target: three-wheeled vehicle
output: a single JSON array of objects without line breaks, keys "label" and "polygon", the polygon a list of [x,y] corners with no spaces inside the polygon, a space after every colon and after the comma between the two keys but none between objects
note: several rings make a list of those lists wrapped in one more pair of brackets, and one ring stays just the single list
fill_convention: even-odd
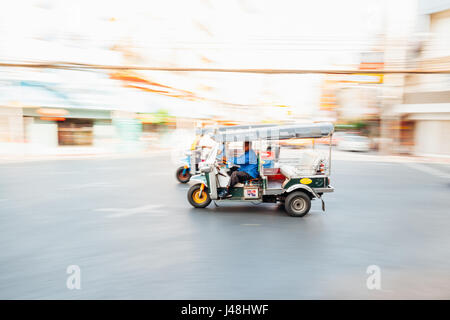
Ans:
[{"label": "three-wheeled vehicle", "polygon": [[[320,199],[322,203],[322,211],[326,210],[322,195],[335,190],[330,184],[331,156],[331,142],[334,126],[330,123],[314,123],[310,124],[287,125],[236,130],[229,132],[216,134],[215,139],[217,143],[212,149],[207,159],[199,168],[200,173],[191,177],[195,184],[188,190],[187,197],[190,204],[196,208],[206,208],[212,200],[216,203],[228,201],[241,201],[255,203],[269,202],[274,203],[281,203],[289,215],[296,217],[303,217],[310,211],[312,199]],[[237,184],[230,188],[231,197],[221,198],[219,196],[229,183],[231,171],[235,169],[235,165],[228,162],[225,166],[216,156],[221,145],[243,143],[248,140],[254,144],[259,144],[259,151],[256,152],[259,177]],[[281,152],[272,160],[275,164],[268,166],[264,165],[262,145],[269,142],[272,147],[275,142],[293,138],[297,139],[301,138],[313,140],[326,138],[329,142],[328,148],[324,149],[322,143],[312,145],[312,150],[298,150],[281,147]]]},{"label": "three-wheeled vehicle", "polygon": [[205,156],[204,147],[202,141],[211,139],[215,139],[215,137],[218,133],[222,133],[230,131],[251,129],[256,128],[272,127],[276,124],[256,124],[252,125],[244,125],[226,126],[214,127],[196,128],[196,135],[189,151],[185,152],[185,157],[180,160],[182,165],[177,168],[176,175],[177,180],[181,183],[186,183],[190,181],[191,176],[200,173],[199,168],[200,164]]}]

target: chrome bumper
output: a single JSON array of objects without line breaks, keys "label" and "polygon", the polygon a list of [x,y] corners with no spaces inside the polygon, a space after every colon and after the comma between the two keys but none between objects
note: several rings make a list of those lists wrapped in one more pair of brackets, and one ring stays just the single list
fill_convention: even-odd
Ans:
[{"label": "chrome bumper", "polygon": [[334,192],[334,187],[330,186],[329,186],[325,188],[313,188],[313,190],[317,193],[321,193]]}]

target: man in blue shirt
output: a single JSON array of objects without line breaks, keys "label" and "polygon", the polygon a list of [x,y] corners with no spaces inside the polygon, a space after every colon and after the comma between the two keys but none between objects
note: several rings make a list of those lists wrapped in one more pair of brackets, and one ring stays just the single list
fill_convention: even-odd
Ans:
[{"label": "man in blue shirt", "polygon": [[242,183],[248,180],[253,179],[259,177],[257,159],[255,152],[251,148],[251,143],[247,140],[244,144],[244,154],[238,157],[232,158],[231,162],[240,166],[239,170],[232,173],[230,181],[225,193],[220,196],[224,197],[230,197],[229,189],[239,182]]}]

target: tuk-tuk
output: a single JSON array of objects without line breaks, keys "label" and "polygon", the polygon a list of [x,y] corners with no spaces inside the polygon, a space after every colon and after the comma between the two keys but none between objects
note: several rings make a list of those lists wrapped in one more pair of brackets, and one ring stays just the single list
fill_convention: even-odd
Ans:
[{"label": "tuk-tuk", "polygon": [[[221,202],[232,201],[250,202],[255,204],[264,202],[281,203],[289,215],[296,217],[303,217],[310,211],[312,199],[320,199],[322,203],[322,210],[325,211],[325,206],[322,195],[335,190],[330,184],[331,162],[331,142],[334,126],[330,123],[315,123],[310,124],[287,125],[235,130],[228,132],[219,132],[215,137],[216,144],[212,149],[208,157],[199,168],[200,174],[193,175],[190,180],[196,182],[188,191],[187,196],[189,203],[196,208],[206,208],[213,200],[216,205]],[[217,154],[221,146],[245,142],[246,140],[259,145],[256,152],[259,177],[235,185],[229,189],[229,197],[223,199],[219,196],[229,183],[231,171],[236,169],[236,165],[229,162],[225,164],[217,159]],[[277,152],[268,152],[263,150],[262,146],[267,143],[272,149],[280,141],[293,138],[302,139],[309,139],[313,141],[311,150],[300,150],[287,148],[284,154],[282,145],[278,144],[280,148]],[[325,150],[322,143],[313,143],[317,139],[326,139],[329,143]],[[266,166],[268,156],[273,163]],[[292,152],[300,153],[292,157]],[[225,152],[228,157],[229,152]]]},{"label": "tuk-tuk", "polygon": [[211,137],[211,139],[215,139],[215,136],[219,133],[230,132],[230,131],[251,129],[256,128],[272,127],[276,124],[255,124],[253,125],[244,125],[226,126],[214,127],[196,128],[196,133],[195,138],[191,146],[190,150],[185,153],[185,157],[181,159],[182,165],[177,168],[176,172],[176,176],[177,180],[181,183],[186,183],[190,181],[191,176],[200,173],[199,166],[205,156],[205,146],[202,146],[201,141],[206,138]]},{"label": "tuk-tuk", "polygon": [[190,150],[185,153],[185,157],[181,161],[182,165],[177,168],[175,176],[180,183],[188,183],[192,175],[199,173],[199,164],[201,161],[202,149],[198,142],[201,138],[201,136],[197,134],[191,146]]}]

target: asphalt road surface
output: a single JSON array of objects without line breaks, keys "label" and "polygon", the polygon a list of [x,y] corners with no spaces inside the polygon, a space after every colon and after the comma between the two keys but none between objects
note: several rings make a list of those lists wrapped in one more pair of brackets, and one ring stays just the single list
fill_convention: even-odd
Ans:
[{"label": "asphalt road surface", "polygon": [[[450,183],[448,166],[361,161],[334,161],[331,181],[337,192],[325,196],[327,211],[322,213],[319,201],[314,201],[310,214],[303,218],[291,218],[275,205],[225,204],[215,207],[213,203],[206,209],[194,209],[188,203],[186,197],[188,186],[177,183],[174,176],[176,167],[167,155],[160,154],[150,157],[119,159],[90,159],[13,163],[0,165],[0,298],[5,299],[307,299],[347,299],[450,298]],[[79,265],[81,289],[69,290],[66,285],[69,265]],[[366,283],[369,276],[366,269],[373,264],[379,268],[381,289],[369,290]]]}]

